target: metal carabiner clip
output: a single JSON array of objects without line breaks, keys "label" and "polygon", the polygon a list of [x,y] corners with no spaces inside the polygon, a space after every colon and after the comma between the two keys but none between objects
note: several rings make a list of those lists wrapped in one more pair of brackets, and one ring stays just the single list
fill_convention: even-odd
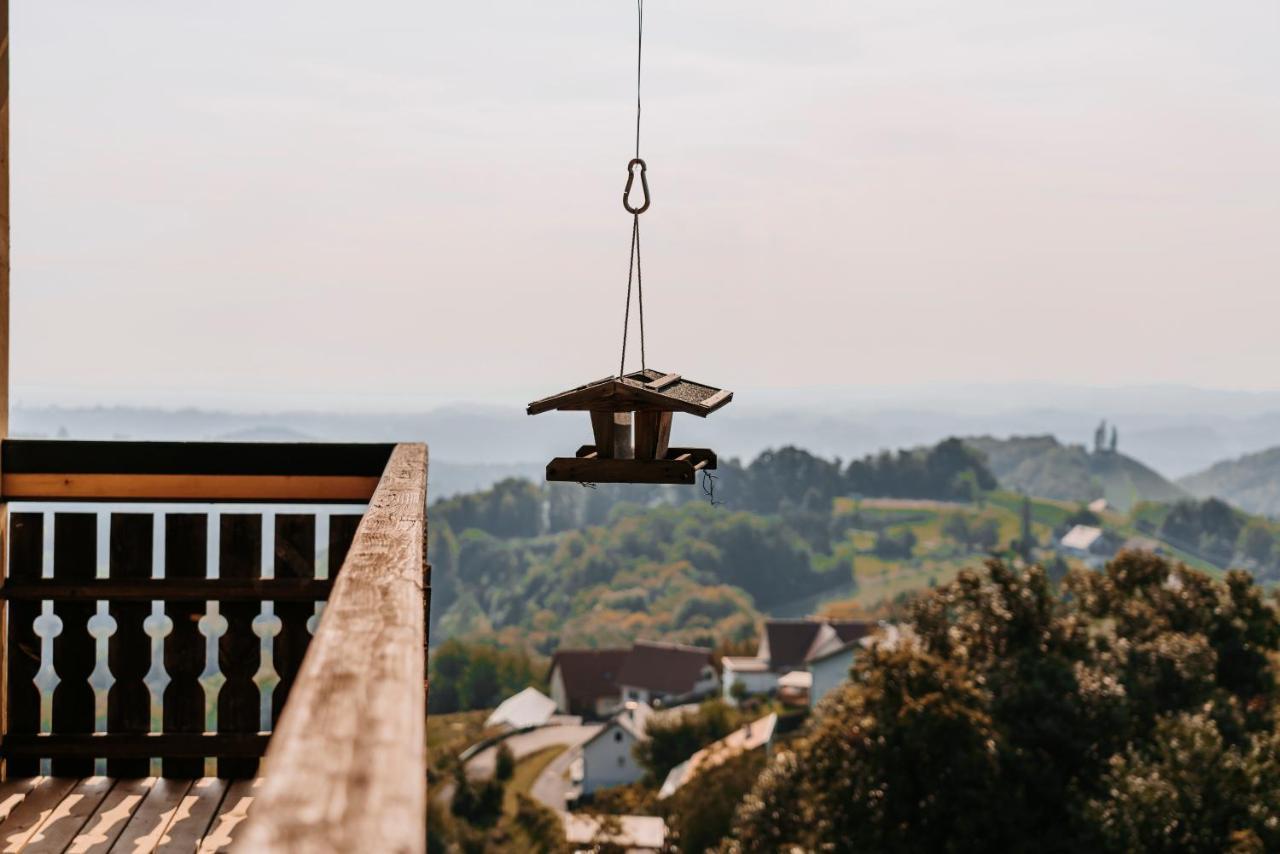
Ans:
[{"label": "metal carabiner clip", "polygon": [[[624,208],[633,215],[638,215],[646,211],[650,205],[650,194],[647,182],[647,165],[643,159],[635,157],[627,165],[628,176],[624,190],[623,201]],[[635,168],[638,164],[640,171],[640,179],[644,197],[643,204],[637,208],[632,206],[630,199],[635,173]]]}]

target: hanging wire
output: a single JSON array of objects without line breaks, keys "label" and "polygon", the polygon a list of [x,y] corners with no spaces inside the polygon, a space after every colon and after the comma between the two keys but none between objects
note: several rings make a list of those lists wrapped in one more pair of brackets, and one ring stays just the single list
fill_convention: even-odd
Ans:
[{"label": "hanging wire", "polygon": [[702,476],[701,485],[704,494],[707,498],[710,506],[721,506],[724,502],[716,500],[715,495],[716,482],[720,479],[705,469],[701,471]]},{"label": "hanging wire", "polygon": [[[624,208],[632,214],[633,220],[622,343],[622,348],[618,376],[624,376],[625,368],[633,278],[636,284],[639,318],[641,366],[642,370],[647,369],[640,243],[639,217],[649,206],[650,198],[647,180],[647,166],[640,156],[642,58],[643,40],[644,0],[637,0],[638,26],[636,76],[636,126],[634,159],[628,164],[628,176],[623,196]],[[629,200],[637,166],[639,167],[645,202],[638,207],[633,207]]]}]

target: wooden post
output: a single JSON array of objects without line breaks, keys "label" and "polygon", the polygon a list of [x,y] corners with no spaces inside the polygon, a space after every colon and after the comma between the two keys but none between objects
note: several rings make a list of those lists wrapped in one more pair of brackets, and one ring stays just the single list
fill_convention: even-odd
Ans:
[{"label": "wooden post", "polygon": [[[7,437],[9,414],[9,322],[10,255],[9,166],[9,0],[0,0],[0,443]],[[0,608],[0,734],[8,731],[7,709],[8,705],[7,672],[3,662],[7,662],[7,607]],[[0,501],[0,581],[7,576],[7,568],[4,564],[8,538],[8,504]]]},{"label": "wooden post", "polygon": [[597,456],[602,459],[633,459],[632,436],[632,414],[628,412],[595,411],[590,411]]},{"label": "wooden post", "polygon": [[612,458],[614,454],[614,422],[613,413],[605,411],[590,411],[590,415],[593,431],[597,456],[603,459]]},{"label": "wooden post", "polygon": [[664,459],[667,453],[673,412],[667,411],[640,411],[635,414],[635,458],[643,460]]},{"label": "wooden post", "polygon": [[628,412],[617,412],[612,414],[613,422],[613,457],[619,459],[630,459],[634,458],[632,443],[632,414]]}]

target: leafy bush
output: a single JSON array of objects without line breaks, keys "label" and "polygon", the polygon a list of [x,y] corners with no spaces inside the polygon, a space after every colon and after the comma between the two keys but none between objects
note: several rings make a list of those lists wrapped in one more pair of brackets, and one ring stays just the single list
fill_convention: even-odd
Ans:
[{"label": "leafy bush", "polygon": [[809,728],[789,750],[779,751],[739,810],[727,851],[817,850],[836,840],[851,850],[1049,851],[1223,851],[1238,843],[1266,851],[1280,849],[1280,766],[1275,719],[1276,681],[1270,658],[1280,649],[1280,619],[1247,574],[1232,572],[1222,582],[1153,555],[1127,551],[1100,572],[1072,571],[1056,592],[1042,569],[1015,571],[996,561],[938,588],[909,606],[913,633],[896,646],[858,657],[850,683],[825,698]]},{"label": "leafy bush", "polygon": [[737,712],[718,698],[703,702],[696,711],[659,718],[651,718],[646,728],[649,738],[636,744],[634,751],[636,760],[647,770],[646,779],[652,785],[660,785],[672,768],[689,758],[695,752],[729,734],[739,725]]},{"label": "leafy bush", "polygon": [[429,695],[429,712],[444,713],[491,708],[507,697],[530,685],[537,687],[544,686],[545,664],[537,662],[522,649],[499,649],[489,644],[450,639],[432,650],[429,656],[430,691]]}]

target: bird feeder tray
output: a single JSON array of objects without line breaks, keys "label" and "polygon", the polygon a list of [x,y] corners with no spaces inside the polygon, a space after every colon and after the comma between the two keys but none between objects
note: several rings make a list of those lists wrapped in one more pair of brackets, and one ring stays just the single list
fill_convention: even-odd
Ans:
[{"label": "bird feeder tray", "polygon": [[589,412],[596,443],[582,446],[574,457],[556,457],[546,466],[547,481],[607,483],[693,484],[698,471],[716,469],[716,454],[709,449],[669,447],[672,416],[678,411],[705,417],[732,401],[732,392],[683,379],[680,375],[648,369],[621,376],[608,377],[528,404],[530,416],[551,410]]}]

